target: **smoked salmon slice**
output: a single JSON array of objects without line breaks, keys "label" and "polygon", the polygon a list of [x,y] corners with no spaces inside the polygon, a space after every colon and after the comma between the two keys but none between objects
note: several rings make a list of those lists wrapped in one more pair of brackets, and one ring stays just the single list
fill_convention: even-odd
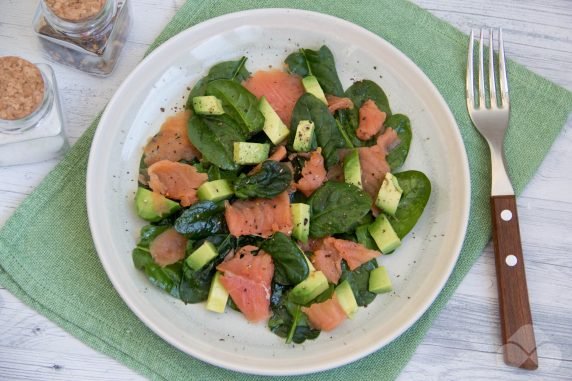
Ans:
[{"label": "smoked salmon slice", "polygon": [[362,182],[363,190],[367,193],[375,200],[386,173],[391,170],[386,160],[386,157],[389,151],[399,140],[396,132],[391,128],[387,128],[382,135],[377,138],[376,144],[370,147],[362,147],[358,149],[361,169],[362,171]]},{"label": "smoked salmon slice", "polygon": [[326,95],[326,99],[328,103],[328,109],[332,115],[336,111],[342,109],[353,109],[354,105],[351,99],[346,97],[339,97],[332,95]]},{"label": "smoked salmon slice", "polygon": [[309,322],[313,328],[325,331],[330,331],[334,329],[346,320],[347,316],[334,293],[332,298],[320,303],[315,303],[307,307],[303,307],[302,310],[308,317]]},{"label": "smoked salmon slice", "polygon": [[160,130],[148,143],[144,149],[144,162],[148,167],[161,160],[179,161],[182,160],[190,161],[201,156],[199,151],[193,146],[188,137],[187,130],[188,121],[191,115],[191,111],[185,111],[172,116],[168,117],[162,125]]},{"label": "smoked salmon slice", "polygon": [[310,242],[313,253],[311,260],[316,269],[322,271],[328,280],[332,283],[337,284],[342,273],[341,264],[341,259],[345,260],[350,270],[354,270],[363,264],[379,256],[381,253],[377,251],[368,249],[361,244],[351,241],[329,237]]},{"label": "smoked salmon slice", "polygon": [[270,312],[271,283],[274,272],[274,266],[271,256],[263,251],[252,245],[247,245],[238,250],[232,258],[226,260],[217,266],[217,269],[224,273],[220,279],[223,285],[236,305],[249,321],[254,322],[258,322],[268,319]]},{"label": "smoked salmon slice", "polygon": [[152,190],[165,196],[172,199],[180,200],[181,205],[185,207],[190,205],[197,201],[196,191],[202,184],[208,180],[208,175],[204,173],[199,173],[194,166],[177,162],[166,160],[162,160],[155,163],[148,168],[149,180],[149,185]]},{"label": "smoked salmon slice", "polygon": [[324,159],[321,153],[321,148],[311,152],[309,160],[306,161],[301,172],[302,177],[299,180],[295,185],[297,189],[301,191],[307,198],[327,180],[327,173],[324,164]]},{"label": "smoked salmon slice", "polygon": [[184,259],[187,242],[187,239],[173,228],[170,228],[158,235],[151,243],[149,249],[154,262],[163,267],[177,262]]},{"label": "smoked salmon slice", "polygon": [[231,204],[227,203],[225,210],[225,218],[230,232],[233,236],[250,235],[258,235],[266,238],[278,231],[288,235],[292,233],[293,224],[290,209],[290,200],[287,192],[284,192],[272,199],[266,199],[260,198],[248,200],[238,200]]},{"label": "smoked salmon slice", "polygon": [[377,107],[377,106],[373,100],[369,99],[363,103],[359,110],[359,125],[355,135],[362,140],[368,140],[381,131],[387,115]]},{"label": "smoked salmon slice", "polygon": [[304,89],[301,80],[299,76],[276,70],[258,71],[243,83],[243,86],[258,98],[265,96],[269,103],[279,116],[282,121],[288,126],[290,126],[291,118],[294,107],[297,101],[304,93]]}]

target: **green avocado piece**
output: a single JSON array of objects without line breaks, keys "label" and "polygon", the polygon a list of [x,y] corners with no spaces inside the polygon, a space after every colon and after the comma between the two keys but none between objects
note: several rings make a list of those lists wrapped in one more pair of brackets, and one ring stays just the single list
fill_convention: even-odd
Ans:
[{"label": "green avocado piece", "polygon": [[314,76],[307,76],[302,79],[302,83],[304,88],[306,92],[313,95],[327,105],[328,103],[324,93],[316,77]]},{"label": "green avocado piece", "polygon": [[285,139],[290,134],[290,130],[283,122],[264,96],[259,100],[259,110],[263,115],[265,119],[263,130],[274,145],[277,145]]},{"label": "green avocado piece", "polygon": [[225,309],[229,297],[229,293],[224,287],[219,278],[223,275],[217,271],[214,276],[210,287],[206,305],[207,310],[219,313],[223,313]]},{"label": "green avocado piece", "polygon": [[384,214],[380,214],[373,223],[369,226],[368,230],[376,243],[379,249],[383,254],[387,254],[391,252],[401,244],[401,241],[397,235],[391,224],[387,218]]},{"label": "green avocado piece", "polygon": [[201,246],[192,253],[189,256],[185,261],[186,263],[192,270],[197,271],[201,269],[218,255],[218,252],[214,244],[206,240]]},{"label": "green avocado piece", "polygon": [[234,194],[232,187],[229,181],[224,179],[221,179],[203,183],[198,189],[197,194],[199,200],[208,200],[216,202],[229,198]]},{"label": "green avocado piece", "polygon": [[305,305],[311,301],[326,290],[327,290],[329,286],[328,281],[324,274],[320,271],[315,271],[310,273],[308,277],[293,288],[289,295],[289,300],[296,304]]},{"label": "green avocado piece", "polygon": [[211,115],[221,115],[225,113],[222,104],[221,100],[213,96],[198,96],[192,98],[193,108],[196,114]]},{"label": "green avocado piece", "polygon": [[235,142],[233,148],[234,149],[233,154],[234,162],[241,165],[256,164],[260,163],[267,159],[269,154],[270,146],[269,144],[261,143]]},{"label": "green avocado piece", "polygon": [[359,188],[362,189],[361,167],[359,157],[359,153],[356,148],[349,153],[345,156],[343,165],[344,175],[345,182],[354,185]]},{"label": "green avocado piece", "polygon": [[345,280],[335,288],[335,293],[338,301],[340,305],[346,314],[350,319],[353,318],[358,309],[358,305],[349,282]]},{"label": "green avocado piece", "polygon": [[391,280],[389,276],[385,267],[381,266],[374,269],[370,272],[369,283],[368,287],[369,291],[377,294],[384,293],[392,291],[392,285]]},{"label": "green avocado piece", "polygon": [[179,203],[171,200],[159,194],[142,187],[139,187],[136,193],[135,200],[137,214],[146,221],[155,222],[159,221],[182,208]]},{"label": "green avocado piece", "polygon": [[403,191],[399,185],[397,178],[388,172],[386,174],[379,191],[376,200],[376,205],[382,210],[389,215],[394,216],[401,198]]},{"label": "green avocado piece", "polygon": [[293,149],[298,152],[309,152],[312,148],[312,144],[314,140],[314,134],[315,126],[313,122],[308,120],[301,120],[298,124],[296,129],[296,133],[293,144]]},{"label": "green avocado piece", "polygon": [[300,203],[294,203],[290,205],[293,225],[292,236],[305,244],[308,240],[309,233],[310,211],[310,207],[308,204]]}]

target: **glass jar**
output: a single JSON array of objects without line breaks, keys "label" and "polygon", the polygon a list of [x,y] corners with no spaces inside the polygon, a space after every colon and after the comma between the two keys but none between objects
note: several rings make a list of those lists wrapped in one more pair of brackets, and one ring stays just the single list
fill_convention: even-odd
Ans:
[{"label": "glass jar", "polygon": [[[0,119],[0,166],[32,163],[50,159],[60,156],[68,150],[69,146],[64,130],[64,121],[54,72],[48,64],[32,64],[26,61],[21,60],[36,67],[40,71],[43,82],[43,97],[37,106],[27,114],[8,119]],[[3,97],[3,107],[10,101],[9,97]],[[16,57],[0,57],[0,66],[5,58],[13,59]],[[6,78],[0,78],[1,82]]]},{"label": "glass jar", "polygon": [[[130,22],[128,7],[128,0],[103,0],[87,2],[80,2],[76,0],[40,0],[34,19],[34,28],[46,50],[54,61],[71,66],[88,73],[103,76],[110,74],[115,66],[120,52],[125,44]],[[91,4],[91,9],[80,9],[85,4]]]}]

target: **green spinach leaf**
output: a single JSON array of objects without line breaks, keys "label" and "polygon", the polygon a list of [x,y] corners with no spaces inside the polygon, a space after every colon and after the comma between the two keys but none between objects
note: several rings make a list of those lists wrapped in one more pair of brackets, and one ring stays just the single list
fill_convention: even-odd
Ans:
[{"label": "green spinach leaf", "polygon": [[175,222],[174,228],[180,233],[193,240],[204,238],[214,234],[222,233],[226,231],[226,226],[223,212],[225,208],[223,203],[217,203],[210,201],[199,201],[185,210]]},{"label": "green spinach leaf", "polygon": [[288,56],[285,61],[290,72],[297,74],[303,77],[310,75],[315,76],[323,90],[327,94],[339,96],[343,95],[343,88],[339,79],[336,68],[333,54],[328,47],[324,45],[318,50],[302,49],[298,52],[293,53]]},{"label": "green spinach leaf", "polygon": [[241,127],[244,135],[250,136],[262,130],[264,126],[264,117],[258,108],[258,102],[257,98],[239,83],[232,80],[226,80],[222,79],[208,83],[206,91],[207,95],[211,95],[215,96],[222,101],[223,106],[225,113],[235,120]]},{"label": "green spinach leaf", "polygon": [[[324,156],[326,167],[329,168],[338,163],[339,159],[338,153],[338,149],[346,147],[346,143],[343,136],[337,126],[335,120],[324,103],[311,94],[307,93],[300,97],[295,106],[292,114],[291,129],[293,132],[297,127],[299,122],[303,120],[310,120],[314,122],[317,145],[322,148],[322,155]],[[295,134],[291,134],[289,144],[292,146]]]},{"label": "green spinach leaf", "polygon": [[403,165],[408,155],[409,150],[412,138],[412,133],[410,121],[407,116],[400,114],[395,114],[387,118],[384,124],[387,129],[389,127],[395,130],[400,140],[399,144],[390,151],[386,158],[389,165],[392,171],[396,170]]},{"label": "green spinach leaf", "polygon": [[361,225],[356,228],[355,234],[356,233],[357,242],[367,248],[371,250],[378,250],[377,244],[375,242],[368,229],[369,225]]},{"label": "green spinach leaf", "polygon": [[292,181],[292,173],[286,164],[271,160],[267,160],[262,163],[260,171],[252,175],[247,175],[243,174],[234,182],[234,191],[236,196],[243,199],[256,197],[267,198],[273,198],[286,190]]},{"label": "green spinach leaf", "polygon": [[318,238],[351,231],[370,210],[372,202],[369,196],[363,191],[357,187],[351,184],[328,181],[321,187],[310,197],[309,202],[311,209],[310,232],[310,236],[314,238]]},{"label": "green spinach leaf", "polygon": [[376,259],[369,261],[352,271],[350,271],[345,261],[342,261],[342,273],[339,283],[347,280],[351,287],[357,302],[358,306],[366,306],[372,302],[375,298],[376,294],[369,291],[369,280],[370,272],[378,266]]},{"label": "green spinach leaf", "polygon": [[274,282],[285,285],[296,285],[308,277],[309,273],[309,268],[305,258],[305,255],[299,247],[287,236],[281,232],[277,232],[273,236],[262,243],[261,249],[271,255],[275,267]]},{"label": "green spinach leaf", "polygon": [[194,115],[189,119],[188,130],[188,135],[193,144],[202,154],[204,159],[225,170],[235,170],[240,167],[233,161],[233,143],[246,140],[246,136],[242,132],[241,128],[232,118],[227,115],[213,116],[202,116]]},{"label": "green spinach leaf", "polygon": [[321,331],[311,328],[306,315],[301,310],[300,306],[288,301],[288,291],[284,286],[274,283],[271,298],[271,303],[272,315],[268,322],[269,329],[278,336],[286,339],[287,343],[293,342],[298,344],[302,343],[306,340],[312,340],[318,337]]},{"label": "green spinach leaf", "polygon": [[140,239],[137,245],[138,248],[143,248],[148,249],[152,241],[159,235],[171,227],[167,225],[159,225],[161,226],[153,225],[146,225],[141,228],[140,235]]},{"label": "green spinach leaf", "polygon": [[207,75],[198,81],[192,89],[187,100],[185,108],[188,109],[192,109],[192,98],[198,96],[204,96],[206,93],[206,89],[209,82],[221,79],[227,79],[236,81],[240,83],[248,78],[251,75],[245,67],[247,57],[242,57],[236,61],[225,61],[212,66]]},{"label": "green spinach leaf", "polygon": [[151,283],[167,292],[173,296],[179,299],[179,286],[182,275],[182,262],[177,262],[177,263],[163,267],[160,266],[154,263],[149,263],[144,267],[144,271]]},{"label": "green spinach leaf", "polygon": [[403,193],[394,216],[387,216],[387,217],[399,238],[403,238],[415,225],[423,212],[431,193],[431,185],[430,181],[425,174],[419,171],[412,170],[394,174],[398,181]]},{"label": "green spinach leaf", "polygon": [[387,116],[391,117],[391,111],[387,97],[381,88],[375,82],[368,80],[362,80],[355,83],[347,89],[344,96],[350,98],[354,104],[353,109],[338,110],[336,113],[338,122],[344,130],[346,135],[355,147],[368,146],[375,144],[375,139],[371,139],[367,141],[362,141],[356,137],[356,131],[359,126],[359,109],[367,99],[372,99],[380,110],[386,112]]}]

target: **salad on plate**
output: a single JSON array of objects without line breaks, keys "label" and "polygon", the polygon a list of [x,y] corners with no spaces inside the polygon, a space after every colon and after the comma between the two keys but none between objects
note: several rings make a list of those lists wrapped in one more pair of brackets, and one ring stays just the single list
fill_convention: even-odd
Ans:
[{"label": "salad on plate", "polygon": [[132,254],[135,267],[143,272],[152,284],[186,303],[203,303],[212,313],[242,313],[249,322],[265,322],[270,330],[291,344],[317,338],[321,331],[331,331],[372,302],[378,295],[392,291],[391,281],[382,256],[394,253],[421,216],[431,192],[431,183],[425,174],[416,170],[398,171],[407,158],[412,138],[411,123],[406,115],[392,113],[387,96],[375,82],[366,79],[355,82],[344,90],[337,74],[333,53],[325,45],[316,50],[301,49],[285,58],[285,70],[247,71],[246,58],[216,64],[191,89],[184,111],[168,118],[143,149],[135,205],[138,215],[149,223],[141,229],[140,239]]}]

